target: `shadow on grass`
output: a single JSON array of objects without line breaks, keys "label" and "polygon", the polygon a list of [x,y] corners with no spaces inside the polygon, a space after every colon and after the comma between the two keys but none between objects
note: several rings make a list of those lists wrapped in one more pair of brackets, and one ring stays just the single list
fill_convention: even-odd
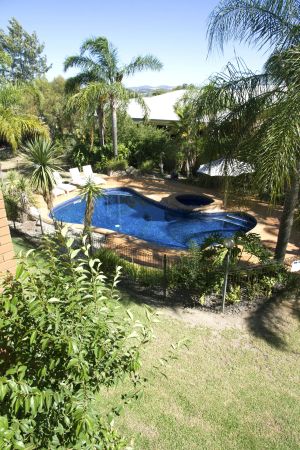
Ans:
[{"label": "shadow on grass", "polygon": [[286,351],[288,350],[288,346],[286,337],[288,332],[291,319],[293,317],[300,321],[300,301],[299,297],[300,291],[300,275],[291,276],[291,280],[285,289],[273,296],[267,301],[263,303],[255,310],[250,314],[247,320],[249,331],[255,336],[266,341],[270,345],[278,349]]}]

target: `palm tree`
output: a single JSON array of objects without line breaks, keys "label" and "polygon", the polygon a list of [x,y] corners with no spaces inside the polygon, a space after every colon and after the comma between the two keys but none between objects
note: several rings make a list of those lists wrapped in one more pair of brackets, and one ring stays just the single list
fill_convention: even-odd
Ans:
[{"label": "palm tree", "polygon": [[14,85],[6,83],[0,85],[0,139],[9,145],[15,151],[20,145],[23,139],[27,137],[39,135],[45,137],[49,137],[49,131],[46,125],[36,116],[27,114],[23,114],[21,109],[22,97],[24,90],[23,86]]},{"label": "palm tree", "polygon": [[90,230],[91,226],[93,213],[96,199],[102,195],[103,191],[101,187],[94,182],[92,178],[89,178],[85,184],[80,188],[80,194],[82,198],[86,201],[86,205],[84,219],[84,227],[83,234],[87,234],[91,242]]},{"label": "palm tree", "polygon": [[262,184],[267,185],[274,199],[281,193],[285,191],[285,198],[275,253],[275,257],[279,262],[283,262],[292,227],[294,213],[298,197],[300,172],[299,123],[300,98],[299,91],[300,58],[300,3],[296,0],[225,0],[218,5],[211,15],[208,32],[210,50],[216,44],[223,48],[224,43],[232,39],[253,43],[270,51],[271,55],[266,62],[263,74],[258,75],[229,65],[227,73],[219,75],[212,80],[212,89],[198,98],[198,113],[204,115],[210,111],[215,113],[211,119],[212,128],[219,136],[231,127],[236,133],[237,152],[255,161],[257,172],[257,180]]},{"label": "palm tree", "polygon": [[130,96],[134,96],[139,99],[138,95],[128,91],[122,84],[124,77],[132,75],[137,72],[144,70],[160,70],[162,66],[161,62],[155,57],[151,55],[141,56],[136,57],[128,64],[124,65],[120,64],[117,48],[104,37],[99,37],[88,39],[82,44],[79,55],[68,57],[65,62],[65,70],[72,67],[78,67],[83,70],[76,76],[68,80],[68,86],[83,86],[82,90],[74,96],[71,104],[91,110],[91,106],[96,108],[99,122],[100,144],[104,146],[104,127],[103,123],[104,111],[104,104],[109,103],[111,112],[112,126],[112,136],[113,148],[115,157],[118,157],[117,132],[117,111],[119,102],[123,100],[127,100]]},{"label": "palm tree", "polygon": [[23,154],[27,161],[33,169],[31,176],[33,187],[41,192],[44,199],[51,214],[53,206],[53,198],[52,191],[55,186],[55,182],[53,174],[54,171],[60,170],[59,163],[59,153],[57,148],[49,140],[41,138],[36,138],[36,139],[27,143],[23,148]]}]

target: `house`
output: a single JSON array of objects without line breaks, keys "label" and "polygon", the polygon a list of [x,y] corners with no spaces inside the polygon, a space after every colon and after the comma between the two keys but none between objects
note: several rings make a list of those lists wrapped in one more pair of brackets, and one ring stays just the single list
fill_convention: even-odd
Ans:
[{"label": "house", "polygon": [[[166,126],[178,121],[179,121],[179,118],[175,112],[174,108],[177,102],[182,98],[186,91],[185,89],[179,89],[159,95],[147,97],[142,97],[148,109],[148,120],[155,125],[160,126]],[[145,114],[142,108],[135,99],[131,99],[128,105],[127,112],[128,114],[134,121],[139,122],[144,119]]]}]

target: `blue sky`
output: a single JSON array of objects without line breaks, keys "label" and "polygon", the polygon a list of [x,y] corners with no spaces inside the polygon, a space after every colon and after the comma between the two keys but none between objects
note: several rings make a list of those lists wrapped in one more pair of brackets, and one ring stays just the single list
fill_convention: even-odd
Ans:
[{"label": "blue sky", "polygon": [[227,62],[234,59],[234,55],[242,56],[248,66],[255,71],[260,70],[266,57],[263,52],[259,52],[255,49],[240,45],[236,42],[229,43],[226,47],[224,54],[215,49],[207,58],[207,45],[206,32],[209,13],[219,1],[215,0],[150,0],[109,0],[0,0],[0,28],[5,29],[10,18],[15,17],[28,32],[36,31],[40,41],[45,43],[45,51],[48,61],[54,65],[47,75],[48,79],[60,74],[66,77],[72,72],[63,73],[63,62],[66,56],[78,53],[82,40],[92,36],[105,36],[118,47],[121,61],[129,62],[134,55],[151,53],[158,57],[165,66],[161,72],[143,72],[125,81],[128,86],[147,84],[156,86],[161,84],[176,85],[187,83],[201,84],[206,81],[211,74],[222,70]]}]

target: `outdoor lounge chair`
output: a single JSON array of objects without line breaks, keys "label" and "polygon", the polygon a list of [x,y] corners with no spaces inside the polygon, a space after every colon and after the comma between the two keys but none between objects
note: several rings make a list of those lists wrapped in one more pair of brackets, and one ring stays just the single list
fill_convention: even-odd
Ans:
[{"label": "outdoor lounge chair", "polygon": [[52,194],[54,197],[58,197],[57,196],[65,194],[65,191],[63,189],[56,187],[55,186],[52,190]]},{"label": "outdoor lounge chair", "polygon": [[78,168],[77,167],[75,168],[70,168],[69,171],[70,174],[72,179],[72,183],[73,183],[76,185],[83,186],[85,185],[87,180],[82,177],[80,173]]},{"label": "outdoor lounge chair", "polygon": [[67,193],[74,191],[76,188],[77,187],[73,185],[68,183],[64,183],[60,174],[57,171],[53,173],[54,179],[56,183],[56,187],[63,190]]},{"label": "outdoor lounge chair", "polygon": [[96,174],[94,174],[92,169],[91,165],[85,165],[87,166],[83,166],[83,173],[85,177],[85,178],[90,179],[97,184],[105,184],[106,182],[107,181],[100,176]]}]

